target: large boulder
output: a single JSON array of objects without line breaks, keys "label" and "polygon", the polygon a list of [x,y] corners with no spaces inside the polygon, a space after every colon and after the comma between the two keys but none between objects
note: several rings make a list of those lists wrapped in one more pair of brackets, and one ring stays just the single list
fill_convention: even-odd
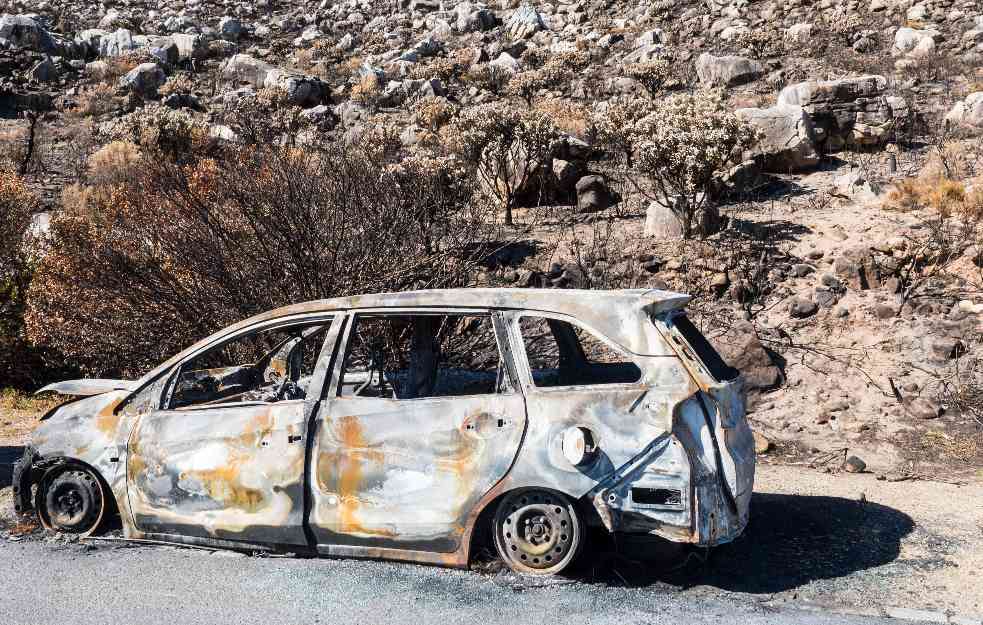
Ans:
[{"label": "large boulder", "polygon": [[179,60],[185,61],[204,58],[207,54],[207,43],[201,35],[189,33],[175,33],[169,37],[177,47]]},{"label": "large boulder", "polygon": [[225,16],[221,18],[219,25],[219,32],[222,39],[233,42],[238,40],[243,30],[243,27],[241,23],[237,18],[229,16]]},{"label": "large boulder", "polygon": [[760,78],[765,72],[764,67],[756,61],[738,56],[728,56],[716,57],[707,53],[700,55],[696,63],[696,70],[701,83],[707,86],[721,87],[742,85]]},{"label": "large boulder", "polygon": [[526,39],[532,37],[536,32],[547,29],[546,25],[538,11],[530,5],[522,5],[512,13],[505,25],[505,31],[508,36],[514,40]]},{"label": "large boulder", "polygon": [[478,7],[469,2],[462,2],[455,7],[456,18],[455,25],[457,32],[466,33],[476,31],[484,31],[493,29],[497,23],[493,12],[484,7]]},{"label": "large boulder", "polygon": [[100,57],[114,57],[123,55],[146,46],[148,42],[146,36],[134,35],[127,29],[118,29],[111,33],[107,33],[99,37],[98,52]]},{"label": "large boulder", "polygon": [[765,171],[780,173],[799,171],[813,167],[819,163],[820,157],[816,149],[814,128],[811,119],[801,106],[780,105],[764,109],[750,108],[738,109],[735,113],[755,126],[761,133],[761,138],[751,151],[750,157],[755,159]]},{"label": "large boulder", "polygon": [[310,107],[320,105],[330,98],[330,87],[319,78],[278,69],[274,69],[268,73],[263,86],[269,89],[277,90],[284,94],[288,103],[303,107]]},{"label": "large boulder", "polygon": [[978,91],[970,94],[962,101],[955,104],[946,117],[946,121],[952,125],[978,128],[983,129],[983,91]]},{"label": "large boulder", "polygon": [[883,76],[872,75],[828,81],[810,81],[793,84],[783,88],[778,97],[778,106],[801,106],[812,121],[816,143],[829,150],[835,150],[847,146],[876,145],[888,141],[898,124],[904,123],[908,110],[903,98],[889,98],[884,95],[887,82]]},{"label": "large boulder", "polygon": [[606,183],[604,177],[599,175],[588,175],[583,177],[576,183],[577,213],[589,213],[601,211],[612,205],[614,198]]},{"label": "large boulder", "polygon": [[139,65],[120,78],[119,82],[119,86],[132,92],[144,98],[157,98],[157,89],[166,82],[166,75],[162,68],[157,63],[150,62]]},{"label": "large boulder", "polygon": [[56,42],[35,16],[27,15],[12,15],[4,14],[0,19],[0,48],[6,47],[26,49],[38,52],[49,53],[55,53],[59,50]]},{"label": "large boulder", "polygon": [[909,54],[913,56],[924,56],[934,51],[935,45],[935,40],[940,37],[940,32],[932,29],[918,29],[907,27],[901,27],[896,32],[892,52],[896,55]]},{"label": "large boulder", "polygon": [[236,54],[228,59],[221,67],[221,76],[225,82],[237,85],[248,84],[256,88],[262,88],[265,82],[268,73],[274,68],[269,64],[247,54]]},{"label": "large boulder", "polygon": [[330,89],[328,85],[316,77],[280,69],[246,54],[235,54],[222,65],[221,74],[223,81],[233,86],[250,85],[257,89],[265,88],[279,91],[285,95],[288,103],[308,107],[321,104],[330,97]]},{"label": "large boulder", "polygon": [[743,373],[746,390],[752,393],[775,388],[782,384],[784,377],[781,369],[776,363],[776,359],[764,346],[758,337],[752,324],[745,322],[735,323],[726,333],[715,338],[712,342],[727,364]]}]

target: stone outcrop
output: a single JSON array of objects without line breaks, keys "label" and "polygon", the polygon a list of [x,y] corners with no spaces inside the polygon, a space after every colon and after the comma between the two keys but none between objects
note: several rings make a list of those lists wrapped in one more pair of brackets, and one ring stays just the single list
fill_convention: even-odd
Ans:
[{"label": "stone outcrop", "polygon": [[897,126],[906,122],[908,109],[904,99],[885,96],[887,80],[882,76],[873,75],[829,81],[810,81],[793,84],[783,89],[778,96],[778,106],[800,106],[812,120],[816,145],[826,150],[836,150],[848,146],[865,146],[882,144],[890,140]]}]

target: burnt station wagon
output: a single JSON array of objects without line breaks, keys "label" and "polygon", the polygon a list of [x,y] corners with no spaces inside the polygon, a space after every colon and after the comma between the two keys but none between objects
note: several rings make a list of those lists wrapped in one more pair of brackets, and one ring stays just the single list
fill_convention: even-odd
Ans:
[{"label": "burnt station wagon", "polygon": [[45,528],[91,534],[117,511],[126,537],[223,547],[407,560],[467,567],[477,534],[491,535],[504,562],[519,572],[558,573],[578,556],[589,528],[707,546],[733,540],[746,526],[754,472],[753,438],[745,418],[740,376],[725,364],[683,312],[688,296],[657,290],[588,291],[521,289],[466,289],[358,296],[291,305],[240,322],[190,347],[136,381],[90,379],[57,383],[41,389],[78,397],[44,415],[14,473],[15,505],[23,514],[35,510]]}]

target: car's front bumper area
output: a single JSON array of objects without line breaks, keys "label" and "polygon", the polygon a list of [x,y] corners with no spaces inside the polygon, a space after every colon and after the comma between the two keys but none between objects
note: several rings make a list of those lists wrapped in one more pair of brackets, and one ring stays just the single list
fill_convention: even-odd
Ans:
[{"label": "car's front bumper area", "polygon": [[13,464],[12,485],[15,512],[19,514],[26,514],[33,511],[32,488],[35,481],[35,466],[40,458],[36,450],[31,446],[27,446],[21,458]]}]

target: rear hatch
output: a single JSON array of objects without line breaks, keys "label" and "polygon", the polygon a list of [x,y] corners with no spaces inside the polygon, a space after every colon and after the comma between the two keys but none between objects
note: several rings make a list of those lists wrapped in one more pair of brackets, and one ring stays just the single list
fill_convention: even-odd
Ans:
[{"label": "rear hatch", "polygon": [[720,469],[726,484],[726,495],[734,507],[741,525],[745,524],[753,485],[755,458],[753,436],[746,419],[745,398],[742,378],[739,371],[729,366],[700,331],[684,313],[678,312],[662,318],[669,333],[669,341],[703,391],[703,399],[719,453]]}]

